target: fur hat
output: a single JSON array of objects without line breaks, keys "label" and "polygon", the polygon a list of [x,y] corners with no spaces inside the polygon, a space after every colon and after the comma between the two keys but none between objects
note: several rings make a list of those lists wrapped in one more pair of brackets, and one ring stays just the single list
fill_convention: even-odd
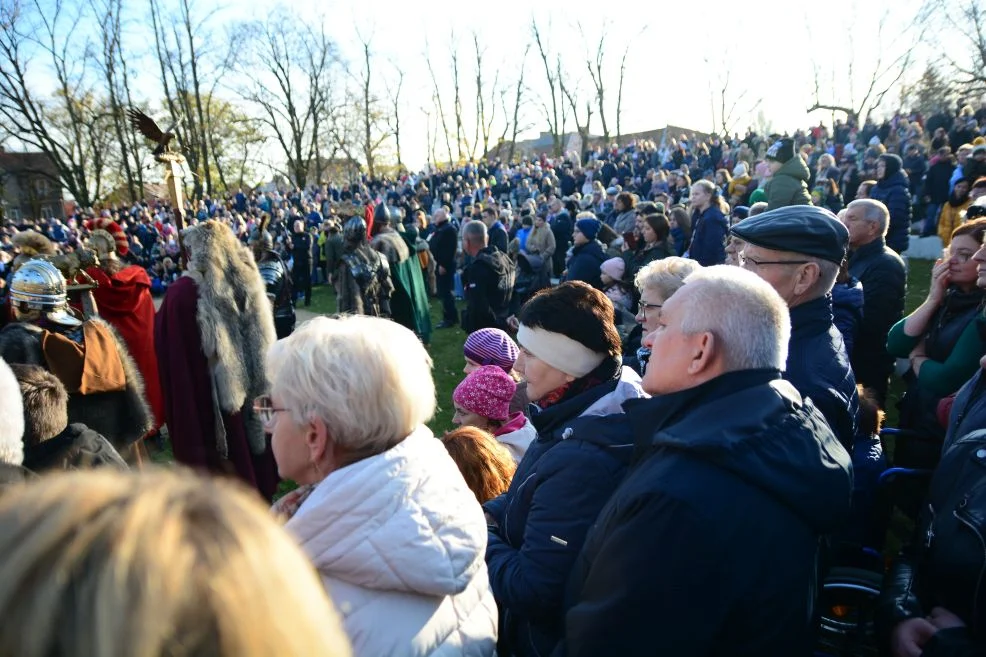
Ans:
[{"label": "fur hat", "polygon": [[23,404],[20,389],[16,378],[11,369],[4,360],[0,359],[0,406],[0,463],[19,466],[23,463],[24,453],[23,439],[24,429],[24,417]]},{"label": "fur hat", "polygon": [[625,262],[622,258],[614,257],[603,262],[600,267],[600,272],[616,280],[621,280],[625,272]]},{"label": "fur hat", "polygon": [[68,426],[68,394],[63,384],[55,375],[38,365],[12,364],[10,367],[18,383],[23,402],[23,410],[24,428],[23,443],[29,447],[34,446],[57,436]]},{"label": "fur hat", "polygon": [[484,328],[473,332],[467,338],[463,348],[464,356],[475,363],[482,365],[494,365],[510,373],[519,355],[519,350],[515,342],[504,331],[494,328]]},{"label": "fur hat", "polygon": [[747,175],[748,170],[746,162],[740,161],[735,166],[732,173],[733,177],[741,177]]},{"label": "fur hat", "polygon": [[453,393],[453,401],[459,407],[467,411],[492,420],[508,420],[510,403],[516,390],[516,383],[504,370],[497,366],[487,365],[474,370],[457,386]]},{"label": "fur hat", "polygon": [[785,163],[794,157],[794,143],[792,139],[788,138],[783,138],[776,141],[768,150],[766,154],[766,158],[783,163]]}]

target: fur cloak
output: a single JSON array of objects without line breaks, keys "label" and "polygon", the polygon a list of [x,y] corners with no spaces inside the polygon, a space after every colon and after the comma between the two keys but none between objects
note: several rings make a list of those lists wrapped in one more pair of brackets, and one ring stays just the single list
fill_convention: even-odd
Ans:
[{"label": "fur cloak", "polygon": [[[111,325],[96,316],[87,321],[98,325],[111,335],[117,349],[125,377],[125,389],[118,392],[104,392],[92,394],[69,393],[68,410],[70,423],[82,423],[106,437],[117,451],[122,451],[127,446],[141,438],[152,428],[153,418],[145,396],[143,380],[123,341]],[[42,346],[43,329],[32,324],[23,322],[6,325],[0,333],[0,356],[9,363],[36,365],[47,368],[47,363]]]},{"label": "fur cloak", "polygon": [[[214,385],[214,401],[224,413],[243,413],[250,449],[255,454],[263,454],[266,444],[263,428],[253,414],[252,405],[254,399],[267,391],[265,360],[267,351],[276,339],[272,308],[266,293],[266,287],[249,249],[238,241],[226,224],[210,220],[190,227],[183,232],[183,242],[188,254],[187,270],[184,275],[196,282],[198,297],[196,319],[200,332],[202,348],[208,362]],[[217,437],[217,446],[223,456],[228,448],[222,435]]]}]

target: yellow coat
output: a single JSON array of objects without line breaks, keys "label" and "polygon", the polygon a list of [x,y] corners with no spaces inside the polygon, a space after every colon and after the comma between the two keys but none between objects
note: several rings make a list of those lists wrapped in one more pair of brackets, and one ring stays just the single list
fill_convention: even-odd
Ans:
[{"label": "yellow coat", "polygon": [[938,228],[938,234],[942,241],[944,247],[949,246],[952,232],[963,223],[962,214],[966,209],[970,205],[971,201],[967,199],[962,205],[956,207],[947,202],[943,204],[939,217]]}]

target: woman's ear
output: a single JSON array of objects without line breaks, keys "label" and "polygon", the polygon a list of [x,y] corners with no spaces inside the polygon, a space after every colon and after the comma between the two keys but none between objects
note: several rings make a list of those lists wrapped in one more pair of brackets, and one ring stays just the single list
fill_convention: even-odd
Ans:
[{"label": "woman's ear", "polygon": [[330,438],[327,429],[323,420],[317,418],[309,421],[305,426],[306,433],[305,438],[309,451],[312,462],[320,462],[330,447]]}]

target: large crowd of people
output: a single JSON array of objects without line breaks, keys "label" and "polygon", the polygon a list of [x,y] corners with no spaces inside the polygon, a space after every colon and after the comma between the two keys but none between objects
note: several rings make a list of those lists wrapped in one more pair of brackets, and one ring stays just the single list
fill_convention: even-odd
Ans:
[{"label": "large crowd of people", "polygon": [[[0,607],[12,620],[0,638],[3,655],[573,655],[809,655],[821,645],[824,583],[852,554],[883,550],[892,513],[910,518],[915,535],[891,561],[865,637],[892,657],[986,656],[986,385],[986,107],[985,103],[929,116],[899,114],[881,123],[836,122],[787,135],[675,136],[508,162],[489,160],[400,176],[298,188],[241,190],[172,207],[165,201],[78,210],[65,220],[25,218],[3,227],[0,359],[0,547],[5,555]],[[462,340],[463,376],[448,399],[437,399],[429,344],[437,330]],[[907,255],[911,241],[931,236],[943,241],[925,300],[905,317],[908,270],[928,265]],[[165,433],[183,473],[146,472],[148,440]],[[297,323],[296,308],[312,304],[313,287],[330,287],[340,314]],[[885,451],[879,425],[888,404],[896,404],[899,434]],[[430,431],[437,403],[454,408],[453,426]],[[890,466],[907,475],[904,488],[883,486]],[[431,298],[443,319],[431,324]]]}]

